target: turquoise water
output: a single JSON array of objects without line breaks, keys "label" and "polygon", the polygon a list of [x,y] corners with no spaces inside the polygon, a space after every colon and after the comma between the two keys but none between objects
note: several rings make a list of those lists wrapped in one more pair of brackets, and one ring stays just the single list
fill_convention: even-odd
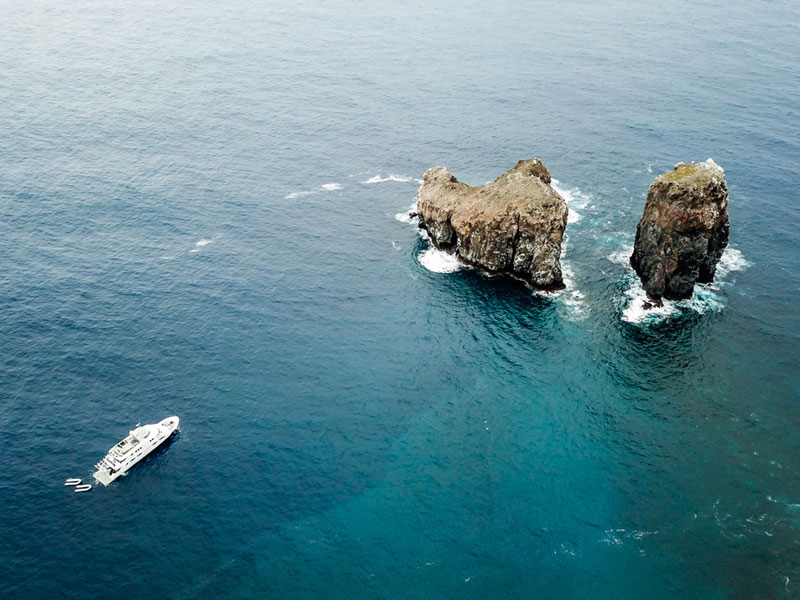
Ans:
[{"label": "turquoise water", "polygon": [[[800,10],[794,2],[679,3],[657,7],[625,2],[548,4],[326,3],[53,3],[6,7],[0,46],[0,439],[0,596],[7,598],[157,598],[793,598],[800,595],[800,422],[797,195]],[[443,164],[466,183],[483,184],[525,157],[541,157],[571,205],[564,262],[570,285],[561,295],[547,297],[467,269],[450,270],[404,218],[426,168]],[[731,242],[717,283],[699,288],[695,299],[646,316],[636,312],[638,287],[625,263],[650,180],[676,163],[710,157],[725,168],[731,194]],[[68,477],[91,478],[91,466],[137,422],[155,422],[174,413],[183,421],[178,439],[114,484],[76,496],[61,484]]]}]

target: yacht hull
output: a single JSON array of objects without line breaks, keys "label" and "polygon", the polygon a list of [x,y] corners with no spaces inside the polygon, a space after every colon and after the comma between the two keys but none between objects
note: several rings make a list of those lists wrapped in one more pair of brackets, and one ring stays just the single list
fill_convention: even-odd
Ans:
[{"label": "yacht hull", "polygon": [[110,449],[106,455],[96,466],[97,470],[93,475],[96,481],[106,486],[127,472],[170,438],[178,430],[179,419],[176,415],[165,419],[155,424],[139,426],[132,430],[127,437]]}]

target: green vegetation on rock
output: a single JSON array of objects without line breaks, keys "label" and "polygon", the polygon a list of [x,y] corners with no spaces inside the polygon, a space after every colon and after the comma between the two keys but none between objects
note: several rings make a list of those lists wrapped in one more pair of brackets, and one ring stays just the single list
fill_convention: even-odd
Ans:
[{"label": "green vegetation on rock", "polygon": [[665,181],[677,181],[685,177],[695,174],[698,168],[699,164],[687,164],[673,171],[661,175],[660,178]]}]

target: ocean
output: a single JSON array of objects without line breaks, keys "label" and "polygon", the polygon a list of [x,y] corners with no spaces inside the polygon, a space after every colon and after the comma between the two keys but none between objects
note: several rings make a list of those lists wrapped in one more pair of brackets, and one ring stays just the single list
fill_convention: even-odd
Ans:
[{"label": "ocean", "polygon": [[[795,2],[469,2],[129,2],[45,0],[4,6],[0,56],[0,598],[306,599],[311,598],[783,599],[800,597],[800,245],[797,183],[800,160],[800,6]],[[408,217],[423,172],[439,164],[474,186],[492,180],[524,157],[542,159],[571,208],[563,259],[568,289],[553,295],[532,292],[517,282],[483,276],[431,248]],[[731,240],[714,283],[698,287],[693,299],[644,313],[641,288],[627,262],[650,181],[676,164],[711,158],[725,169],[730,191]],[[178,438],[108,487],[77,495],[62,484],[68,476],[91,480],[92,466],[138,422],[152,423],[174,414],[182,420]]]}]

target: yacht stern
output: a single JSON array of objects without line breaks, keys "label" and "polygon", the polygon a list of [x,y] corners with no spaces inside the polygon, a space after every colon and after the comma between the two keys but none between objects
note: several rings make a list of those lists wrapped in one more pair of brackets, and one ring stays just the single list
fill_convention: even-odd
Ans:
[{"label": "yacht stern", "polygon": [[104,486],[108,486],[113,480],[110,476],[107,470],[101,469],[95,472],[93,476],[94,476],[95,480],[104,485]]}]

